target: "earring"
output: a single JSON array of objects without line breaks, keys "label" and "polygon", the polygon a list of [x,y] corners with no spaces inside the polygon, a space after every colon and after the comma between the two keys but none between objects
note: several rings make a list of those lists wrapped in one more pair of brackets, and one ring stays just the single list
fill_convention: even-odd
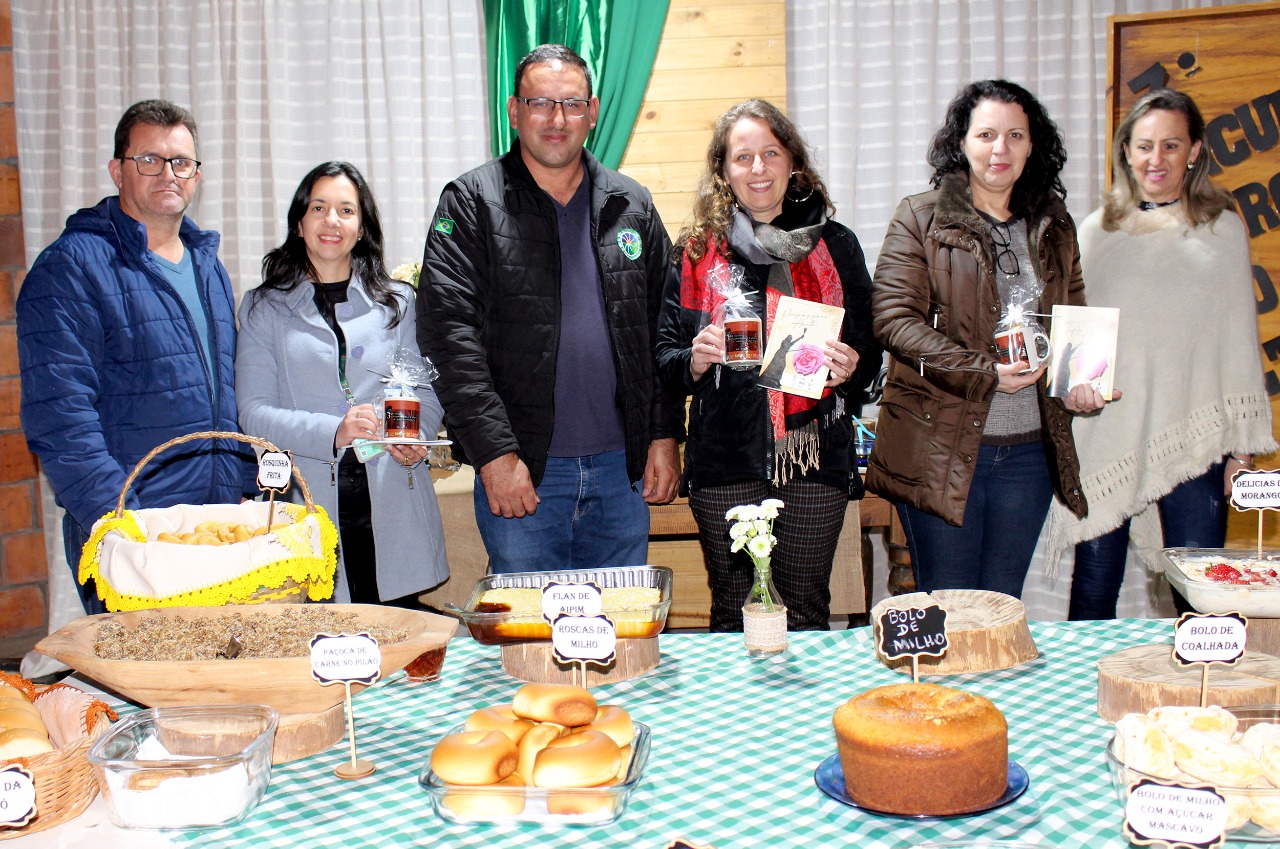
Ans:
[{"label": "earring", "polygon": [[1189,171],[1193,170],[1193,169],[1195,162],[1193,161],[1189,161],[1187,165],[1187,170]]},{"label": "earring", "polygon": [[796,197],[792,196],[792,189],[799,189],[799,182],[794,179],[799,172],[793,171],[790,175],[791,180],[785,195],[790,200],[797,203],[802,203],[808,200],[813,194],[814,190],[812,185],[803,197]]}]

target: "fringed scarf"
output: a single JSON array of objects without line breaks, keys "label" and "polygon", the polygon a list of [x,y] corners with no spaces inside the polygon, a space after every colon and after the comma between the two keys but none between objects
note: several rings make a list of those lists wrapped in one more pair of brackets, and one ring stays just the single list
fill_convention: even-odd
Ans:
[{"label": "fringed scarf", "polygon": [[[736,256],[770,269],[765,289],[766,309],[766,340],[771,332],[780,296],[786,295],[843,308],[843,287],[821,232],[827,220],[822,215],[817,222],[789,230],[753,221],[739,209],[727,242]],[[769,412],[774,438],[775,466],[773,483],[779,487],[819,466],[819,432],[844,414],[844,400],[827,388],[818,400],[761,387],[768,395]],[[729,261],[714,242],[709,242],[706,254],[694,266],[686,256],[682,264],[681,299],[684,307],[713,316],[726,299],[709,281],[729,279]]]}]

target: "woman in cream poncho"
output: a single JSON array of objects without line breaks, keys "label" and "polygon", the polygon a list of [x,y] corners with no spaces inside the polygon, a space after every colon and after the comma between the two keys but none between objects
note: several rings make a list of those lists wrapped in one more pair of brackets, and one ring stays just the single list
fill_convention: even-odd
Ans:
[{"label": "woman in cream poncho", "polygon": [[1252,454],[1273,450],[1270,404],[1263,383],[1247,235],[1229,194],[1208,182],[1209,156],[1203,146],[1204,122],[1192,99],[1178,92],[1160,89],[1141,98],[1118,128],[1113,143],[1113,189],[1105,203],[1084,221],[1079,236],[1088,304],[1120,308],[1117,385],[1125,395],[1096,416],[1076,420],[1074,431],[1089,514],[1081,520],[1055,505],[1047,527],[1051,570],[1066,545],[1077,544],[1070,604],[1070,619],[1114,618],[1130,539],[1145,564],[1155,566],[1155,552],[1166,546],[1222,547],[1228,508],[1223,494],[1233,473],[1252,466]]}]

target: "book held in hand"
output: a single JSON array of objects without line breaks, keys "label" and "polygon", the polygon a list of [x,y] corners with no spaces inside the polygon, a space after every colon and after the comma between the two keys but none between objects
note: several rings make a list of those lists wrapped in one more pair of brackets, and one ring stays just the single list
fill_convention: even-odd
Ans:
[{"label": "book held in hand", "polygon": [[1066,397],[1073,386],[1081,384],[1089,384],[1099,391],[1106,402],[1112,400],[1112,394],[1118,335],[1119,313],[1118,308],[1057,305],[1052,307],[1051,346],[1052,354],[1048,372],[1049,378],[1048,394],[1052,397]]},{"label": "book held in hand", "polygon": [[828,340],[839,339],[844,313],[843,308],[787,296],[781,296],[768,337],[759,384],[768,388],[816,399],[821,397],[830,370],[824,363],[823,348]]}]

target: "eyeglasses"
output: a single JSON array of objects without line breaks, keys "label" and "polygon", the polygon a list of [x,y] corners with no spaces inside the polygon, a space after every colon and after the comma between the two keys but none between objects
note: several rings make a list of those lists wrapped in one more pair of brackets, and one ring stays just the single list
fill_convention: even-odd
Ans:
[{"label": "eyeglasses", "polygon": [[182,179],[189,179],[195,176],[201,163],[199,160],[183,157],[166,158],[151,154],[144,154],[131,157],[121,157],[122,160],[132,160],[141,176],[157,176],[163,174],[166,162],[170,166],[175,177]]},{"label": "eyeglasses", "polygon": [[541,97],[528,98],[516,96],[515,99],[525,104],[533,114],[543,117],[549,117],[554,111],[556,104],[561,106],[566,118],[580,118],[586,115],[590,104],[588,100],[578,98],[556,99]]},{"label": "eyeglasses", "polygon": [[1007,223],[992,225],[991,231],[992,239],[997,248],[996,261],[997,268],[1004,274],[1008,276],[1018,276],[1020,272],[1020,267],[1016,253],[1011,249],[1011,234]]}]

